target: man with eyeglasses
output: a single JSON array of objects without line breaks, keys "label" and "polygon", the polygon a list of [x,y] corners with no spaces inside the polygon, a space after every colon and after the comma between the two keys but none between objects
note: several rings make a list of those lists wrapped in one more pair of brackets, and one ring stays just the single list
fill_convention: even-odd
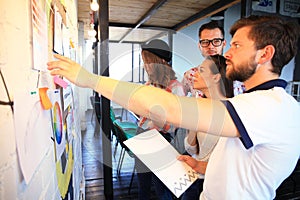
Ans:
[{"label": "man with eyeglasses", "polygon": [[205,57],[218,54],[221,55],[223,54],[223,49],[226,45],[226,41],[224,38],[224,30],[216,21],[212,21],[210,22],[202,25],[199,29],[199,41],[198,46],[200,50],[203,57]]}]

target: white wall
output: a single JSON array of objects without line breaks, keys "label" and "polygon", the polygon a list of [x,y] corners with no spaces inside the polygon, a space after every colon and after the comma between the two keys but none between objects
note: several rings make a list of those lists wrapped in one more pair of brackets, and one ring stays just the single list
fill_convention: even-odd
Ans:
[{"label": "white wall", "polygon": [[[52,199],[55,200],[60,199],[60,193],[58,189],[57,182],[54,149],[53,141],[36,169],[30,181],[26,183],[20,169],[19,157],[18,157],[15,133],[15,127],[19,125],[14,123],[14,116],[9,106],[0,105],[0,133],[1,137],[0,142],[0,199],[5,200],[21,199],[28,200],[43,199],[48,200]],[[21,91],[29,91],[37,86],[38,72],[32,69],[32,39],[31,34],[32,30],[31,23],[30,0],[5,1],[1,0],[0,5],[0,30],[1,34],[0,41],[0,68],[5,80],[11,99],[14,100],[14,96]],[[75,190],[74,191],[75,198],[79,198],[79,184],[81,177],[81,135],[76,122],[75,130],[76,134],[74,140],[74,165],[73,170],[74,178],[73,182]],[[0,78],[0,101],[8,101],[2,80]],[[40,134],[50,140],[46,134],[44,129],[40,129]],[[75,110],[75,120],[79,123],[77,115],[78,107]],[[78,106],[78,101],[76,98],[75,102]],[[23,106],[26,107],[26,102]]]},{"label": "white wall", "polygon": [[178,80],[181,80],[183,75],[185,71],[200,64],[203,60],[202,56],[198,47],[198,41],[199,39],[198,34],[198,30],[201,25],[208,22],[208,18],[207,20],[203,20],[196,23],[179,31],[175,34],[173,36],[173,68],[178,75]]}]

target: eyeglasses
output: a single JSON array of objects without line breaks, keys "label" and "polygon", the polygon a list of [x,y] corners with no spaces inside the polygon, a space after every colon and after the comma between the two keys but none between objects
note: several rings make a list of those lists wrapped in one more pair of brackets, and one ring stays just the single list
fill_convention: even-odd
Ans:
[{"label": "eyeglasses", "polygon": [[201,47],[208,47],[211,42],[213,46],[216,47],[220,46],[224,40],[224,38],[215,38],[211,40],[206,39],[202,40],[199,40],[199,44],[200,42]]}]

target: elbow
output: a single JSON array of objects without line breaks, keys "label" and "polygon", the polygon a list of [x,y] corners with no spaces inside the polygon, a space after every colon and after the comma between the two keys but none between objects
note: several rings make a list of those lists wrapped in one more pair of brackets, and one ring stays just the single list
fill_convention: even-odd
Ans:
[{"label": "elbow", "polygon": [[148,110],[149,116],[150,119],[157,122],[160,122],[160,124],[165,124],[167,123],[166,116],[167,118],[167,114],[166,109],[162,108],[164,107],[159,105],[155,105],[153,106]]}]

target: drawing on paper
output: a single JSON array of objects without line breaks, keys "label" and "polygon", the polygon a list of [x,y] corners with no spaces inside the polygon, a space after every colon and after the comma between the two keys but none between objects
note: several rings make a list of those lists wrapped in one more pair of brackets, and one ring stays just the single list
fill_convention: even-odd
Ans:
[{"label": "drawing on paper", "polygon": [[53,124],[55,139],[56,139],[55,141],[59,144],[61,144],[62,140],[63,135],[62,137],[63,132],[62,127],[62,116],[60,107],[58,103],[59,102],[55,102],[53,110]]}]

